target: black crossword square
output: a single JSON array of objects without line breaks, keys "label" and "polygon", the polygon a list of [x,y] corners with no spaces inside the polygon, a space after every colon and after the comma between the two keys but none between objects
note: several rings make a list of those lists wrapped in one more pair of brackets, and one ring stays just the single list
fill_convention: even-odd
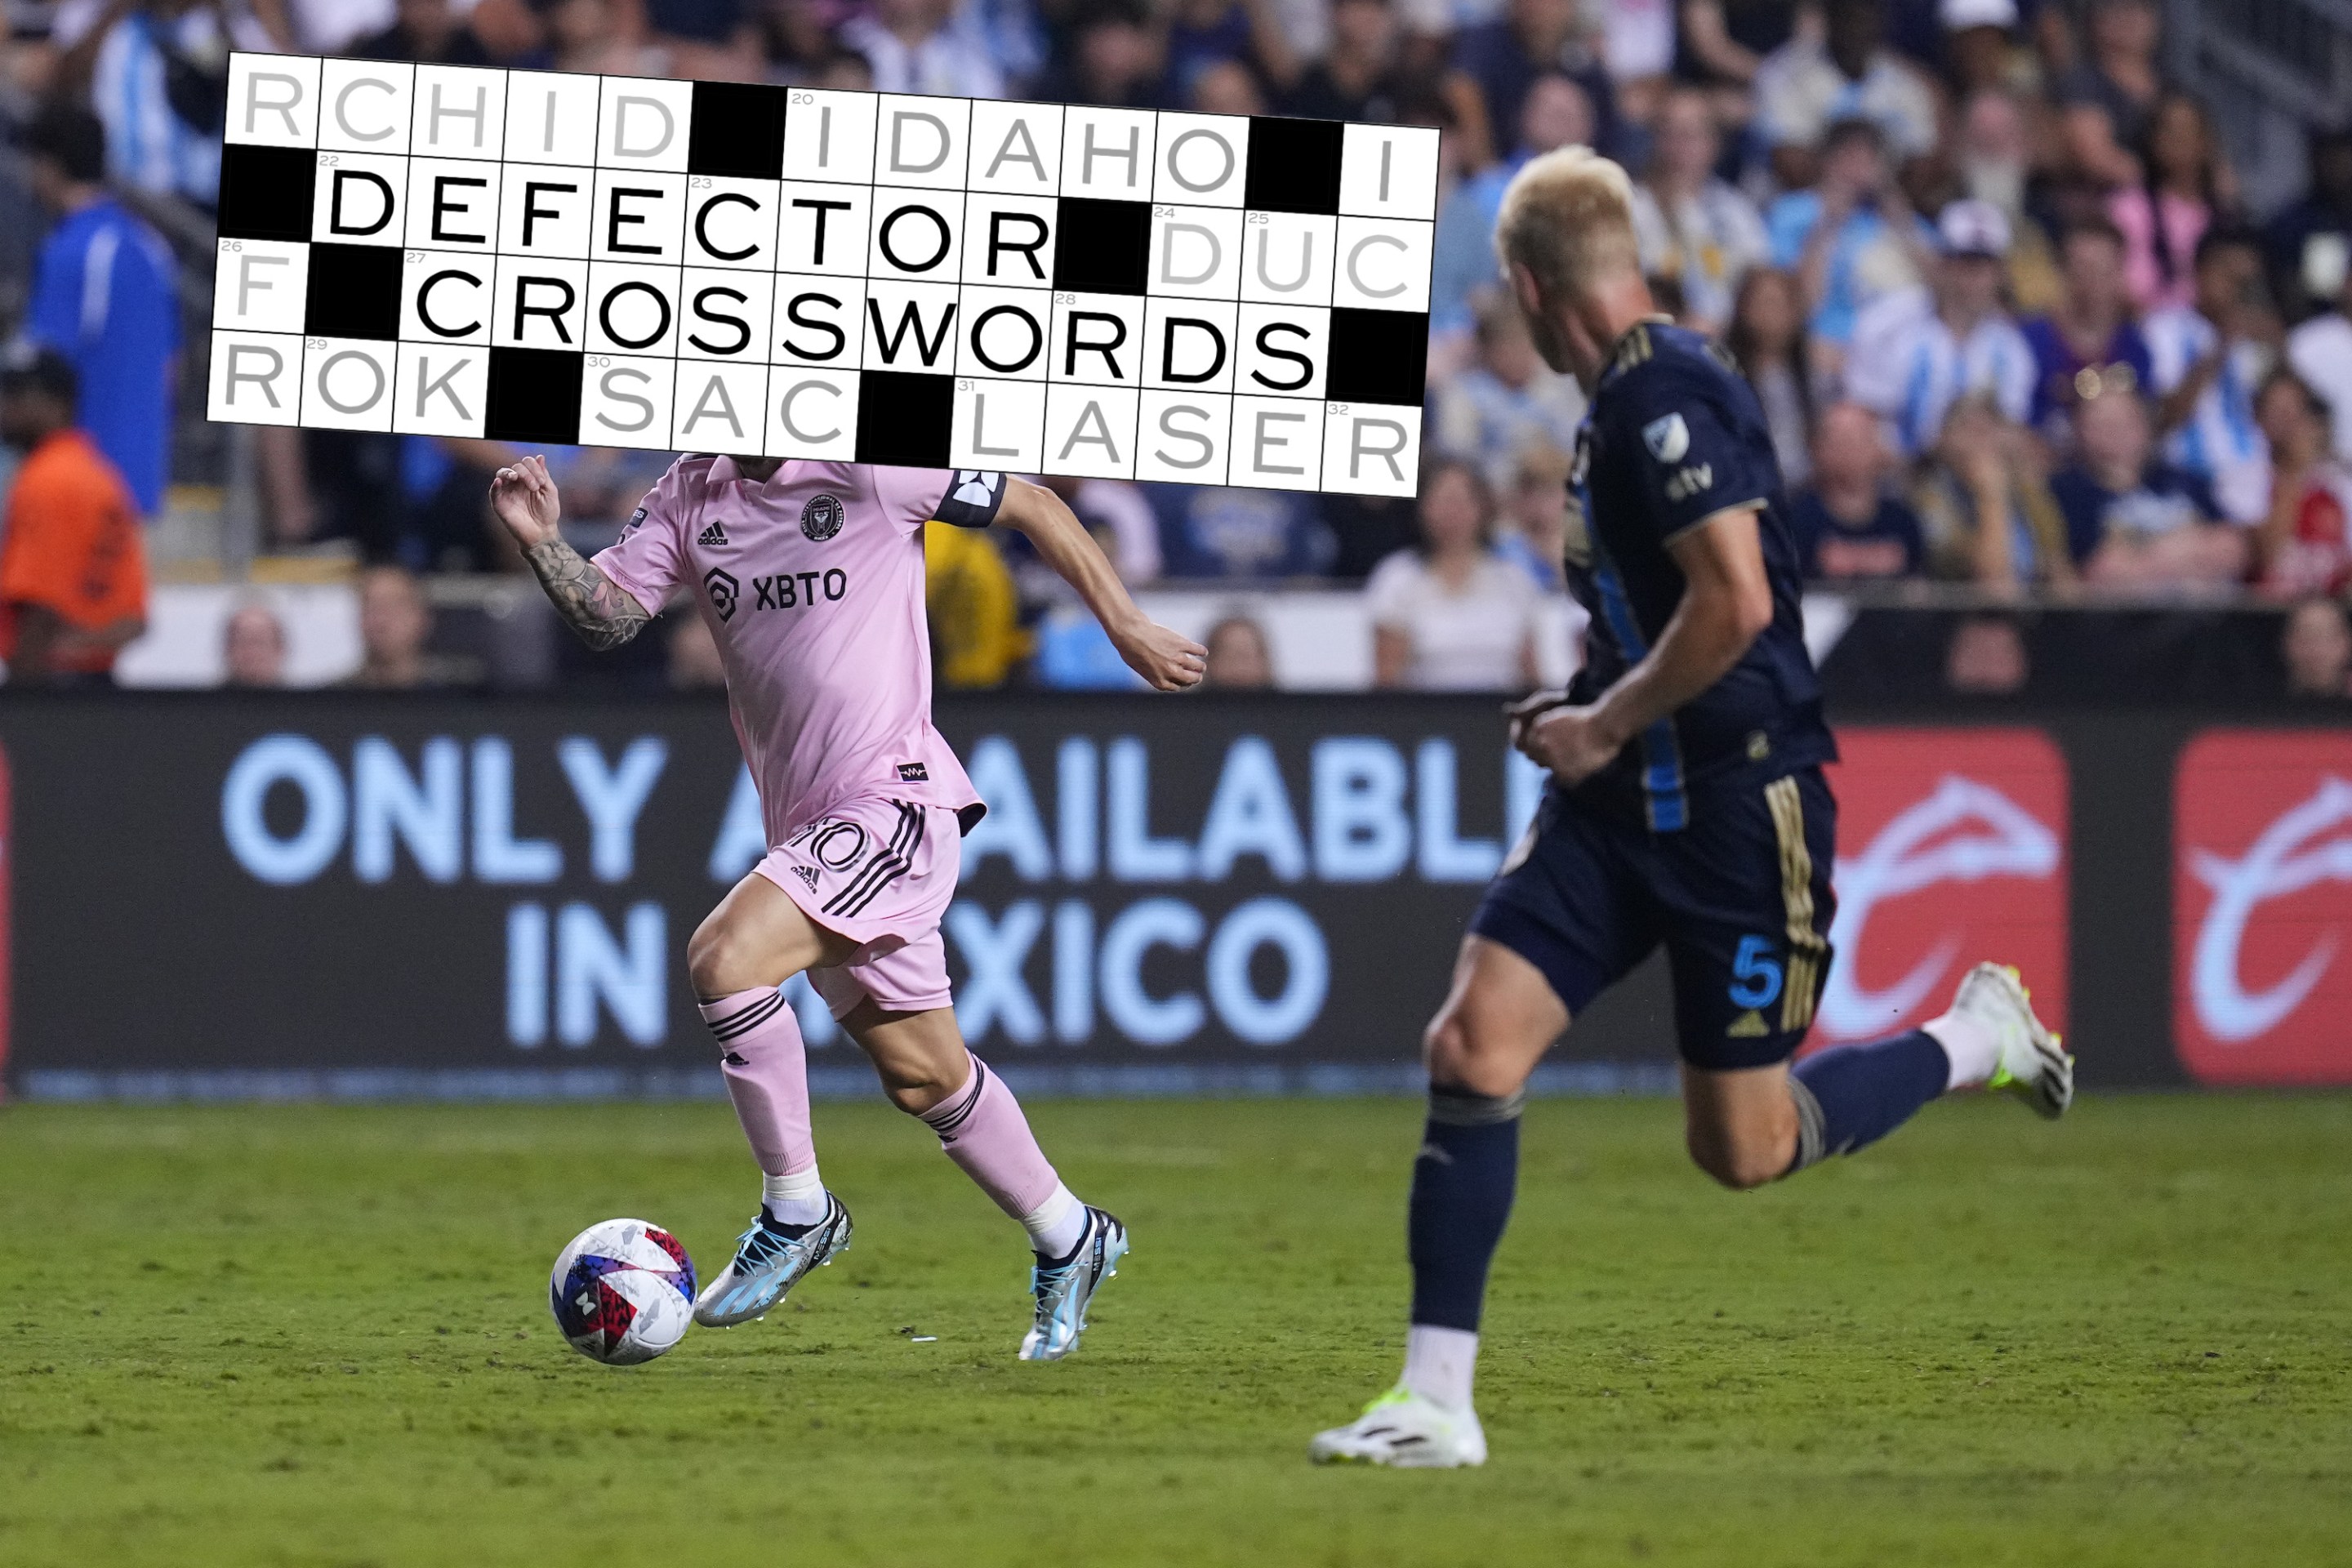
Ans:
[{"label": "black crossword square", "polygon": [[310,149],[234,145],[224,147],[216,231],[220,238],[306,242],[311,235],[313,194],[319,153]]},{"label": "black crossword square", "polygon": [[948,468],[953,414],[953,379],[948,376],[908,373],[861,371],[855,461],[861,464],[925,468]]},{"label": "black crossword square", "polygon": [[403,251],[388,247],[316,243],[310,247],[304,332],[310,335],[389,341],[399,337],[402,300]]},{"label": "black crossword square", "polygon": [[1150,207],[1147,203],[1061,196],[1058,200],[1053,286],[1055,289],[1125,295],[1145,294],[1149,269]]},{"label": "black crossword square", "polygon": [[515,348],[494,348],[489,351],[485,436],[488,439],[569,445],[578,442],[584,355],[577,353]]},{"label": "black crossword square", "polygon": [[1336,308],[1331,310],[1325,396],[1330,400],[1420,406],[1423,400],[1429,330],[1426,313]]},{"label": "black crossword square", "polygon": [[688,170],[690,174],[772,180],[781,178],[787,89],[755,84],[696,82],[692,91]]},{"label": "black crossword square", "polygon": [[1336,216],[1339,198],[1343,127],[1339,121],[1253,116],[1249,127],[1244,205],[1249,209]]}]

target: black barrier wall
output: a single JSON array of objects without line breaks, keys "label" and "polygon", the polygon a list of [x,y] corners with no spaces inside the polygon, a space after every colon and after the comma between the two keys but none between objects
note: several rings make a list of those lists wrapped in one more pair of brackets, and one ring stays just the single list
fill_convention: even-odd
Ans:
[{"label": "black barrier wall", "polygon": [[[587,701],[348,695],[11,697],[0,705],[9,808],[7,1084],[19,1095],[512,1095],[717,1092],[682,959],[694,923],[764,851],[758,814],[721,702],[625,699]],[[1538,796],[1540,777],[1505,751],[1496,703],[1482,699],[1182,698],[943,700],[939,717],[992,810],[964,845],[964,883],[946,926],[961,1013],[977,1047],[1033,1089],[1131,1092],[1402,1087],[1467,914]],[[2182,1082],[2174,1053],[2172,776],[2196,716],[2045,714],[1920,733],[1916,715],[1876,713],[1849,726],[1857,756],[1928,759],[1974,744],[2038,747],[2059,760],[2057,782],[2008,787],[2058,849],[2026,836],[2059,921],[2069,1025],[2092,1086]],[[1580,1022],[1547,1079],[1554,1088],[1664,1088],[1673,1064],[1661,974],[1645,971]],[[812,995],[794,987],[821,1091],[854,1092],[870,1081]],[[1907,941],[1899,896],[1935,908],[1916,875],[1882,897],[1866,944]],[[1894,994],[1875,971],[1917,965],[1864,946],[1854,996]],[[1964,849],[1953,859],[1956,896],[1985,853]]]}]

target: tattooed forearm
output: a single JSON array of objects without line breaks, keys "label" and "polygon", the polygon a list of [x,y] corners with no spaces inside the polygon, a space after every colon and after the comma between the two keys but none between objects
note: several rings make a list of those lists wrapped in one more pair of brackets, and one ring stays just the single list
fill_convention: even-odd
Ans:
[{"label": "tattooed forearm", "polygon": [[602,652],[631,640],[651,618],[634,595],[612,583],[595,564],[581,556],[570,544],[558,540],[529,547],[524,555],[562,617],[587,645]]}]

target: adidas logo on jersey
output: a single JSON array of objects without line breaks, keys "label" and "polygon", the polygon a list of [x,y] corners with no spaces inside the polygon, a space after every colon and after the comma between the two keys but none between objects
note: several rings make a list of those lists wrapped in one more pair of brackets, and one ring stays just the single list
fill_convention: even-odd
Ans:
[{"label": "adidas logo on jersey", "polygon": [[805,866],[795,866],[791,868],[813,894],[816,890],[819,879],[818,875],[814,869]]},{"label": "adidas logo on jersey", "polygon": [[714,521],[698,536],[698,544],[707,547],[726,545],[730,541],[720,522]]}]

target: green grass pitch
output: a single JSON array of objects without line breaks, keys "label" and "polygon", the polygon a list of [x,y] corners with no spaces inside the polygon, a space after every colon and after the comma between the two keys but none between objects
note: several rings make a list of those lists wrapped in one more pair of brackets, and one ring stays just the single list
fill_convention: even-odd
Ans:
[{"label": "green grass pitch", "polygon": [[818,1108],[824,1171],[857,1215],[856,1247],[762,1324],[693,1335],[649,1367],[607,1371],[570,1352],[551,1329],[543,1280],[562,1243],[593,1219],[635,1214],[677,1229],[707,1273],[719,1266],[757,1189],[724,1104],[507,1108],[0,1110],[8,1289],[0,1310],[0,1564],[310,1565],[594,1563],[930,1565],[1853,1564],[2278,1565],[2352,1559],[2352,1099],[2094,1097],[2056,1129],[1997,1102],[1937,1105],[1882,1148],[1745,1197],[1713,1190],[1681,1157],[1677,1110],[1666,1101],[1540,1102],[1528,1113],[1519,1205],[1496,1268],[1479,1395],[1495,1457],[1482,1472],[1316,1471],[1303,1447],[1392,1378],[1402,1337],[1402,1204],[1419,1111],[1408,1101],[1040,1104],[1039,1131],[1077,1188],[1130,1221],[1137,1248],[1071,1362],[1019,1364],[1025,1260],[1019,1238],[911,1122],[881,1105]]}]

